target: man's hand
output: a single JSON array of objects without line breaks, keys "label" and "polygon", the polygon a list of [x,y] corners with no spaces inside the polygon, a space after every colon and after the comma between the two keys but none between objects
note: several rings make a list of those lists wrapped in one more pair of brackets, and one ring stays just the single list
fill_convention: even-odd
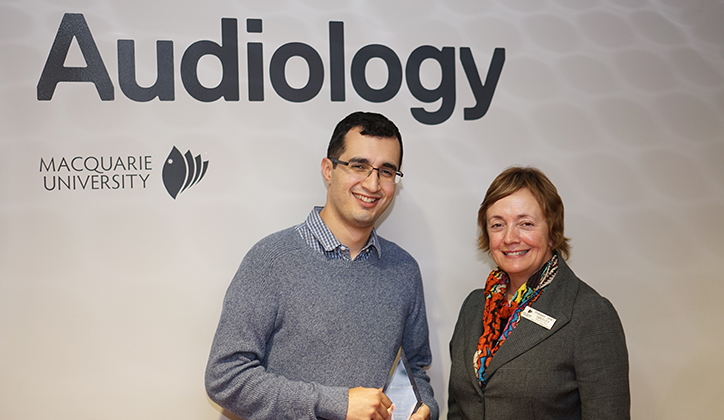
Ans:
[{"label": "man's hand", "polygon": [[[389,409],[392,403],[387,396],[383,393],[381,389],[357,387],[348,390],[348,404],[346,420],[385,420],[389,418]],[[426,415],[429,417],[429,408]]]},{"label": "man's hand", "polygon": [[410,420],[429,420],[430,416],[430,410],[428,406],[424,404],[422,404],[418,409],[410,418]]}]

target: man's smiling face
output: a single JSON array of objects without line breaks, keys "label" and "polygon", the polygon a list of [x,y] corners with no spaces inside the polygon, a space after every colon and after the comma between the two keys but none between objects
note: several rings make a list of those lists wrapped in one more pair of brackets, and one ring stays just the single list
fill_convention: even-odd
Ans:
[{"label": "man's smiling face", "polygon": [[[379,179],[377,171],[373,171],[369,176],[361,176],[344,165],[339,164],[335,165],[328,159],[323,162],[323,174],[329,186],[325,208],[325,220],[334,233],[335,227],[350,230],[367,229],[371,230],[377,220],[387,208],[395,196],[396,184],[388,182],[383,182]],[[377,168],[386,167],[398,170],[400,163],[400,148],[398,139],[373,137],[360,134],[360,127],[351,129],[346,135],[344,152],[338,159],[349,163],[365,163]],[[332,219],[328,221],[327,217]]]}]

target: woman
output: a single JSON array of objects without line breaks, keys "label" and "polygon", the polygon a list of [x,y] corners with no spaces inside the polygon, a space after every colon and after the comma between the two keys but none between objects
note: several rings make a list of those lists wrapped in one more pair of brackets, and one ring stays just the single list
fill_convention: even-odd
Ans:
[{"label": "woman", "polygon": [[533,168],[512,167],[500,174],[490,186],[478,212],[479,248],[490,253],[497,266],[486,280],[485,288],[473,291],[463,303],[450,345],[452,363],[449,387],[448,420],[457,419],[630,419],[630,402],[628,376],[628,358],[623,329],[617,314],[611,303],[578,278],[566,263],[570,250],[568,239],[564,235],[564,211],[562,201],[555,187],[543,173]]}]

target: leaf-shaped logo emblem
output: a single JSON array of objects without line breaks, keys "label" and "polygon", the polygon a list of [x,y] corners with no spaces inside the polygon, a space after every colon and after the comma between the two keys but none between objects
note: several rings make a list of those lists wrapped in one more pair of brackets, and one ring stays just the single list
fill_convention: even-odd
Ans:
[{"label": "leaf-shaped logo emblem", "polygon": [[194,157],[189,150],[184,155],[174,146],[166,159],[162,173],[162,178],[167,191],[175,200],[177,195],[199,182],[205,174],[208,168],[208,161],[202,161],[200,154]]}]

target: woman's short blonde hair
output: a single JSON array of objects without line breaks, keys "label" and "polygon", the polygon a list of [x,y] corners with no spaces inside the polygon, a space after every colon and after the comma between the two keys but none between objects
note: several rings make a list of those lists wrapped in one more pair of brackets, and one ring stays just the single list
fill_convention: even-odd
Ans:
[{"label": "woman's short blonde hair", "polygon": [[480,207],[478,214],[478,224],[479,230],[478,245],[480,249],[487,252],[490,246],[487,228],[486,212],[497,201],[512,194],[521,189],[526,188],[533,194],[541,208],[547,223],[549,238],[552,244],[551,251],[557,251],[565,260],[570,256],[570,248],[569,239],[564,236],[564,206],[555,186],[539,169],[531,167],[524,167],[514,166],[503,171],[491,184]]}]

